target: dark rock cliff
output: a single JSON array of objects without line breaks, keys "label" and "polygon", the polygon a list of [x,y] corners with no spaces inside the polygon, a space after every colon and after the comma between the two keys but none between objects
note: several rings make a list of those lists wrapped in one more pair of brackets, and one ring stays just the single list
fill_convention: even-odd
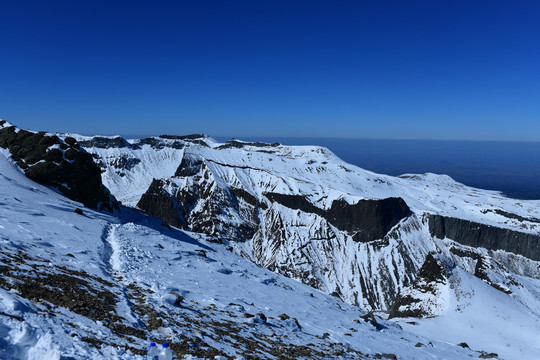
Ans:
[{"label": "dark rock cliff", "polygon": [[112,138],[108,138],[96,136],[89,140],[81,141],[80,144],[83,147],[107,148],[122,148],[131,147],[131,145],[123,138],[119,136]]},{"label": "dark rock cliff", "polygon": [[[196,232],[208,234],[217,240],[222,239],[237,241],[244,241],[252,237],[256,229],[258,220],[254,206],[244,210],[240,208],[238,199],[234,193],[233,189],[228,188],[222,189],[213,189],[212,182],[204,180],[200,183],[196,183],[189,187],[180,189],[173,183],[167,180],[154,179],[150,187],[138,202],[137,207],[149,215],[156,217],[176,227]],[[222,219],[224,215],[230,214],[231,212],[243,214],[244,223],[231,223]],[[189,166],[185,166],[183,170],[188,171]],[[247,195],[237,191],[237,195]],[[172,191],[167,191],[166,187]]]},{"label": "dark rock cliff", "polygon": [[276,142],[272,143],[256,142],[248,142],[238,141],[234,139],[232,139],[228,141],[223,145],[220,146],[216,149],[222,149],[235,148],[240,149],[246,146],[250,146],[262,148],[273,147],[277,147],[281,145],[280,143]]},{"label": "dark rock cliff", "polygon": [[182,208],[175,197],[164,190],[164,186],[166,185],[166,180],[154,179],[149,188],[141,198],[137,206],[148,214],[158,218],[175,227],[183,228],[188,224],[184,218]]},{"label": "dark rock cliff", "polygon": [[192,176],[196,174],[200,171],[202,164],[202,159],[198,158],[193,158],[188,156],[184,156],[182,159],[180,166],[178,167],[175,173],[175,177],[186,176]]},{"label": "dark rock cliff", "polygon": [[430,253],[428,253],[422,266],[412,286],[415,292],[404,294],[399,294],[396,298],[390,309],[389,318],[400,317],[414,317],[418,318],[429,317],[429,309],[424,308],[423,300],[412,295],[415,293],[430,294],[437,297],[436,288],[437,284],[447,284],[448,272],[445,265],[441,260],[436,258]]},{"label": "dark rock cliff", "polygon": [[13,126],[0,128],[0,147],[8,149],[12,158],[30,179],[44,185],[54,187],[70,199],[81,202],[86,206],[100,210],[112,211],[120,207],[118,202],[102,184],[100,168],[94,162],[92,156],[83,150],[73,137],[62,140],[56,136],[47,135],[42,132],[36,133],[20,129]]},{"label": "dark rock cliff", "polygon": [[355,204],[349,204],[343,200],[339,200],[333,201],[331,206],[326,215],[326,219],[333,225],[339,229],[347,231],[352,236],[353,240],[360,242],[367,242],[378,239],[382,239],[392,228],[411,213],[410,209],[402,198],[385,198],[387,199],[367,200],[361,200]]},{"label": "dark rock cliff", "polygon": [[429,215],[429,230],[432,236],[442,239],[446,237],[461,244],[468,246],[485,248],[489,250],[502,250],[527,257],[532,260],[540,261],[540,235],[525,233],[474,222],[467,220],[437,215]]},{"label": "dark rock cliff", "polygon": [[314,213],[324,218],[331,224],[340,230],[345,231],[352,236],[353,240],[359,242],[367,242],[383,238],[392,228],[411,213],[410,209],[402,198],[391,198],[372,200],[361,200],[354,204],[349,204],[345,200],[341,199],[333,201],[329,209],[325,210],[319,208],[313,205],[306,197],[299,195],[290,195],[275,193],[266,193],[265,196],[269,199],[289,208],[301,210],[308,213]]}]

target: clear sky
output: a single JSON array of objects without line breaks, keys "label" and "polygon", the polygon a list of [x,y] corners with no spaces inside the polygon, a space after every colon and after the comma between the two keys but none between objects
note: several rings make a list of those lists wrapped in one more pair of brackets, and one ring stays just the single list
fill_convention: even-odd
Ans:
[{"label": "clear sky", "polygon": [[142,135],[204,133],[214,136],[273,136],[486,140],[540,140],[540,1],[449,1],[445,0],[297,1],[292,0],[210,1],[199,0],[183,1],[96,0],[36,1],[0,1],[0,117],[24,128],[65,132]]}]

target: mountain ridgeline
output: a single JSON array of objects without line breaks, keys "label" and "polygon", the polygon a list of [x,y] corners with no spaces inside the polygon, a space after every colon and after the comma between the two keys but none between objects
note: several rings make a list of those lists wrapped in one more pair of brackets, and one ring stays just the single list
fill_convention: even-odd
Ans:
[{"label": "mountain ridgeline", "polygon": [[540,202],[510,199],[495,192],[470,188],[443,175],[427,174],[395,177],[376,174],[345,163],[325,148],[314,146],[290,146],[233,140],[223,144],[203,135],[173,136],[169,135],[129,141],[120,137],[86,137],[74,135],[34,133],[3,124],[0,130],[0,146],[9,150],[12,158],[30,178],[59,190],[67,196],[88,206],[111,211],[119,206],[115,198],[127,206],[134,207],[175,227],[201,234],[261,266],[304,283],[364,309],[389,312],[391,316],[435,317],[448,306],[438,300],[449,286],[455,292],[457,268],[472,274],[503,294],[510,295],[527,307],[527,296],[520,279],[540,279]]},{"label": "mountain ridgeline", "polygon": [[[396,299],[401,302],[405,293],[410,297],[423,267],[433,255],[478,277],[493,287],[509,295],[521,286],[514,274],[540,279],[537,263],[540,226],[538,202],[513,200],[495,192],[470,188],[442,175],[429,174],[394,177],[376,174],[343,162],[327,149],[314,146],[290,146],[233,140],[223,144],[201,134],[185,136],[164,136],[134,140],[78,137],[79,141],[101,168],[104,184],[126,205],[135,207],[175,227],[204,234],[257,264],[302,282],[367,310],[392,311],[399,315]],[[425,316],[436,313],[429,310],[414,312]]]}]

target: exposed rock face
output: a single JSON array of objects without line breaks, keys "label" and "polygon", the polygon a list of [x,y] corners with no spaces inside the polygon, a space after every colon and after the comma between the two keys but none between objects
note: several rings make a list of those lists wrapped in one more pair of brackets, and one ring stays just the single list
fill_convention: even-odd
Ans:
[{"label": "exposed rock face", "polygon": [[176,177],[183,176],[192,176],[196,174],[200,171],[202,164],[202,160],[198,158],[188,157],[190,156],[184,156],[180,165],[176,171],[175,174]]},{"label": "exposed rock face", "polygon": [[271,144],[262,142],[247,142],[239,141],[232,139],[228,141],[223,145],[219,146],[218,149],[219,149],[242,148],[248,146],[252,146],[262,148],[271,147],[275,147],[280,146],[280,143],[276,142]]},{"label": "exposed rock face", "polygon": [[331,206],[326,215],[326,219],[333,225],[340,229],[347,231],[352,236],[353,240],[361,242],[368,242],[377,239],[382,239],[393,227],[410,214],[410,209],[402,198],[387,198],[378,200],[361,200],[357,203],[352,205],[343,200],[333,201]]},{"label": "exposed rock face", "polygon": [[304,196],[273,193],[266,193],[265,195],[269,200],[274,201],[289,208],[302,211],[308,213],[314,213],[324,218],[332,225],[341,230],[345,231],[352,236],[354,241],[363,242],[367,242],[383,238],[390,230],[402,220],[409,215],[411,211],[403,199],[399,198],[389,198],[377,200],[360,200],[355,204],[350,204],[342,199],[333,201],[329,209],[325,210],[318,208],[311,203]]},{"label": "exposed rock face", "polygon": [[513,292],[508,287],[517,286],[521,286],[515,279],[513,276],[509,276],[503,277],[497,276],[497,273],[509,272],[503,265],[484,255],[477,249],[466,250],[452,246],[450,249],[450,253],[457,256],[453,258],[457,261],[459,258],[464,259],[471,265],[469,272],[486,283],[494,288],[507,294],[511,294]]},{"label": "exposed rock face", "polygon": [[206,138],[206,135],[202,134],[198,134],[180,135],[170,135],[164,134],[159,136],[160,138],[174,140],[191,140],[202,139]]},{"label": "exposed rock face", "polygon": [[[158,137],[161,139],[170,140],[174,140],[174,142],[169,142],[165,145],[171,147],[179,148],[183,147],[185,143],[199,145],[205,147],[209,147],[205,140],[207,136],[203,134],[178,135],[169,135],[165,134]],[[153,139],[156,140],[158,139]]]},{"label": "exposed rock face", "polygon": [[67,137],[64,141],[55,136],[50,136],[43,133],[36,133],[20,129],[13,126],[0,128],[0,147],[9,149],[13,159],[25,173],[27,177],[41,184],[53,187],[57,189],[70,199],[80,202],[89,207],[101,210],[112,211],[119,206],[116,200],[102,184],[100,168],[94,162],[91,155],[81,149],[78,143],[72,138]]},{"label": "exposed rock face", "polygon": [[441,239],[446,238],[453,240],[467,246],[480,247],[490,250],[502,250],[524,256],[535,261],[540,261],[540,236],[487,225],[466,220],[438,215],[429,215],[429,230],[431,235]]},{"label": "exposed rock face", "polygon": [[431,317],[435,315],[441,310],[442,302],[441,300],[443,289],[447,284],[448,276],[448,270],[446,265],[439,258],[435,258],[433,254],[429,253],[419,271],[416,279],[411,287],[398,295],[390,310],[389,318],[398,317],[414,317],[418,318]]},{"label": "exposed rock face", "polygon": [[[187,187],[180,188],[174,182],[165,180],[155,180],[136,206],[150,215],[157,217],[170,224],[191,231],[205,233],[212,236],[215,240],[244,241],[251,238],[255,232],[258,221],[255,208],[240,208],[239,200],[231,188],[216,187],[213,181],[207,176],[195,176]],[[198,160],[184,157],[180,166],[176,172],[177,176],[186,176],[190,177],[205,171],[206,167]],[[228,215],[238,214],[242,221],[229,222]],[[238,195],[248,197],[241,190],[237,190]]]},{"label": "exposed rock face", "polygon": [[84,147],[108,148],[119,148],[130,147],[130,144],[126,140],[121,137],[108,138],[104,137],[98,137],[96,136],[89,140],[80,142],[80,145]]},{"label": "exposed rock face", "polygon": [[168,193],[164,188],[166,184],[164,180],[153,179],[154,180],[147,191],[141,198],[138,204],[138,207],[144,210],[148,214],[156,217],[175,227],[184,228],[187,224],[183,216],[182,206],[175,197]]}]

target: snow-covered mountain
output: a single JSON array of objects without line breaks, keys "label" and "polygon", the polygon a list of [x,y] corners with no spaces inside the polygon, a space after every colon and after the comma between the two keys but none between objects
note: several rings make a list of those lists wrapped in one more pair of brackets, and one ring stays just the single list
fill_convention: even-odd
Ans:
[{"label": "snow-covered mountain", "polygon": [[[8,359],[33,358],[46,351],[57,358],[136,358],[149,338],[168,339],[179,345],[177,354],[191,353],[199,357],[240,356],[247,358],[300,358],[381,358],[382,353],[402,359],[492,357],[508,359],[538,358],[540,354],[540,246],[540,202],[509,199],[497,193],[466,187],[443,175],[426,174],[395,177],[380,175],[346,164],[326,149],[313,146],[296,147],[232,140],[223,144],[202,135],[125,140],[119,137],[91,137],[57,134],[58,144],[44,147],[45,155],[54,148],[60,150],[64,158],[34,161],[62,165],[70,147],[81,146],[101,169],[103,183],[118,200],[166,223],[118,205],[113,197],[100,197],[112,214],[98,213],[31,182],[9,160],[2,160],[3,211],[2,244],[2,348],[12,348],[20,354]],[[18,133],[5,122],[0,130],[0,146],[8,148],[1,157],[17,160],[12,144],[1,143],[3,133]],[[45,184],[59,188],[59,181]],[[378,317],[365,313],[373,310]]]}]

